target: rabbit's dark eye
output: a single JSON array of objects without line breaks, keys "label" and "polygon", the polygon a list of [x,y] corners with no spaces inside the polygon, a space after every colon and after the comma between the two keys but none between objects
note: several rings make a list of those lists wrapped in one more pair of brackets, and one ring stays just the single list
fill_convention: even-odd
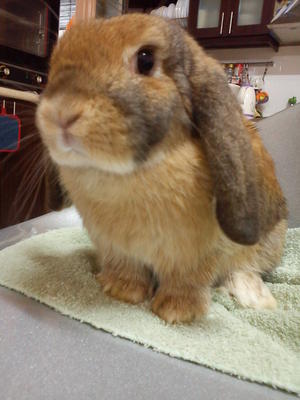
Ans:
[{"label": "rabbit's dark eye", "polygon": [[150,49],[141,49],[137,54],[137,69],[138,73],[145,75],[150,75],[151,72],[154,66],[154,55],[152,50]]}]

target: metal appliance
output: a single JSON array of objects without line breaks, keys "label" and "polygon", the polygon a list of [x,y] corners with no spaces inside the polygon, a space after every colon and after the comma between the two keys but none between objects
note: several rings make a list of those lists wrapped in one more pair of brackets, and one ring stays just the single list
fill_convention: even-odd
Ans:
[{"label": "metal appliance", "polygon": [[21,90],[27,90],[40,92],[46,83],[48,64],[52,48],[57,39],[59,20],[59,0],[1,0],[0,7],[0,86]]}]

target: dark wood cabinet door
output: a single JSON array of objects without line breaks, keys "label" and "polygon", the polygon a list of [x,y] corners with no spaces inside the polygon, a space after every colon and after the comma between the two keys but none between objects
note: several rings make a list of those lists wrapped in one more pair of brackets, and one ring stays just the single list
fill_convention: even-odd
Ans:
[{"label": "dark wood cabinet door", "polygon": [[230,18],[228,29],[228,34],[232,36],[240,36],[257,35],[268,34],[269,32],[267,25],[273,17],[274,8],[275,4],[275,0],[232,0],[229,18]]},{"label": "dark wood cabinet door", "polygon": [[123,2],[122,7],[124,12],[127,13],[131,9],[135,9],[148,10],[157,8],[163,6],[167,6],[171,3],[172,3],[176,2],[173,0],[123,0]]},{"label": "dark wood cabinet door", "polygon": [[195,0],[190,2],[188,24],[188,29],[191,34],[195,37],[207,38],[216,37],[220,37],[225,36],[227,31],[226,27],[228,24],[229,20],[228,20],[230,4],[230,0]]},{"label": "dark wood cabinet door", "polygon": [[61,209],[63,201],[62,193],[58,181],[58,176],[51,161],[47,155],[43,146],[35,124],[35,105],[30,103],[16,100],[16,101],[6,99],[6,108],[8,114],[12,114],[15,103],[16,113],[21,121],[21,140],[19,149],[15,152],[8,153],[0,152],[0,229],[10,225],[13,225],[41,215],[51,211]]},{"label": "dark wood cabinet door", "polygon": [[20,222],[35,216],[40,215],[45,212],[44,208],[45,200],[45,186],[42,178],[43,172],[41,143],[34,123],[35,106],[30,103],[6,100],[6,107],[8,115],[13,113],[13,104],[15,104],[16,112],[21,122],[21,141],[19,149],[15,152],[10,153],[0,152],[0,228]]},{"label": "dark wood cabinet door", "polygon": [[192,0],[190,6],[188,24],[189,31],[202,46],[206,48],[232,48],[255,47],[271,47],[275,50],[278,50],[278,43],[270,33],[267,26],[272,18],[275,4],[275,0]]}]

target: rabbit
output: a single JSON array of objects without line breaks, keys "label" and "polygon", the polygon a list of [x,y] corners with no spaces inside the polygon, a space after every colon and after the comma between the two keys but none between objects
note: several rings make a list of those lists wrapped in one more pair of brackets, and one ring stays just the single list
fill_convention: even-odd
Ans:
[{"label": "rabbit", "polygon": [[47,86],[40,98],[36,116],[37,126],[50,156],[58,167],[61,181],[79,212],[96,250],[100,268],[96,278],[106,294],[118,300],[134,304],[146,302],[154,313],[168,323],[189,323],[205,316],[209,310],[212,288],[221,287],[234,296],[242,306],[260,309],[274,309],[276,302],[261,276],[276,267],[282,254],[287,226],[287,208],[285,199],[276,177],[273,161],[266,150],[254,125],[244,118],[240,108],[226,81],[223,69],[218,62],[208,56],[192,37],[176,23],[148,14],[129,14],[112,18],[76,23],[59,41],[52,55]]}]

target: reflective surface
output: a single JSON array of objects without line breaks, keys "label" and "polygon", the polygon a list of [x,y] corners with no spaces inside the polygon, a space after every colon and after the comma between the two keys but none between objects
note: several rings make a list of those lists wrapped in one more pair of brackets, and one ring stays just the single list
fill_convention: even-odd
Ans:
[{"label": "reflective surface", "polygon": [[0,374],[1,400],[165,400],[243,400],[291,400],[296,397],[260,385],[239,380],[230,376],[181,360],[175,359],[93,328],[58,313],[45,306],[18,293],[0,287]]},{"label": "reflective surface", "polygon": [[263,6],[264,0],[240,0],[239,3],[239,8],[238,19],[237,24],[241,26],[246,25],[251,25],[260,24],[261,22]]},{"label": "reflective surface", "polygon": [[211,28],[218,27],[219,25],[219,17],[221,4],[221,0],[200,0],[199,5],[198,13],[197,28]]},{"label": "reflective surface", "polygon": [[46,1],[28,0],[1,0],[0,5],[0,44],[9,47],[34,55],[43,57],[47,55],[48,47],[48,14],[49,10]]},{"label": "reflective surface", "polygon": [[37,234],[46,232],[50,230],[66,227],[80,226],[82,225],[81,220],[77,212],[74,207],[71,207],[59,212],[52,212],[48,214],[32,219],[22,223],[2,229],[0,229],[0,250],[4,248],[12,245],[20,241],[33,236]]}]

